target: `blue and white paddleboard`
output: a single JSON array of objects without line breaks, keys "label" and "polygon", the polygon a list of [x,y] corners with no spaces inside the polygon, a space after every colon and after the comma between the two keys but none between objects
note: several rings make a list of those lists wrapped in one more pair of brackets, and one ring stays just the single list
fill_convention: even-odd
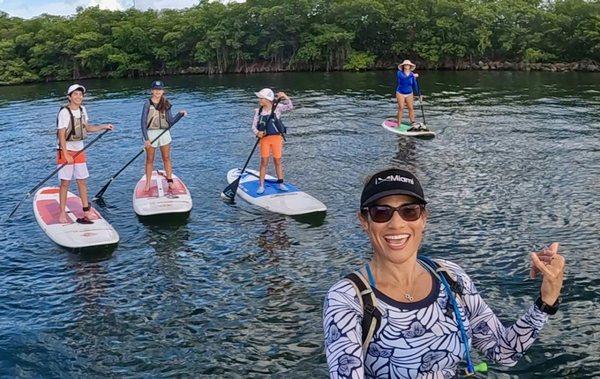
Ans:
[{"label": "blue and white paddleboard", "polygon": [[[277,188],[276,178],[266,174],[265,187],[265,191],[261,194],[256,193],[259,186],[258,171],[247,169],[242,175],[236,194],[249,203],[266,209],[273,212],[288,215],[299,215],[317,212],[323,212],[327,209],[324,204],[310,195],[302,191],[292,184],[288,182],[284,184],[288,187],[288,191],[282,191]],[[227,177],[228,183],[231,183],[239,177],[241,169],[233,169],[228,172]]]}]

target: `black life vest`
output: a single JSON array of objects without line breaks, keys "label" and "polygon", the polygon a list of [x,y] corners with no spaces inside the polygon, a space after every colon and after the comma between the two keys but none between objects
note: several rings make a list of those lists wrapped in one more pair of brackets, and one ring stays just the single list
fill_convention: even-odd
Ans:
[{"label": "black life vest", "polygon": [[262,132],[266,130],[266,135],[281,135],[286,134],[287,130],[285,126],[282,122],[274,113],[266,115],[262,115],[262,106],[258,111],[258,117],[257,130]]}]

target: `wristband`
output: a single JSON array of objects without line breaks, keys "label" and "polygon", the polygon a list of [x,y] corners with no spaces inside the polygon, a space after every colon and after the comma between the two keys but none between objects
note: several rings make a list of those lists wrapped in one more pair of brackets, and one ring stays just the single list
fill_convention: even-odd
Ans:
[{"label": "wristband", "polygon": [[557,312],[561,300],[560,296],[554,304],[550,305],[546,304],[542,300],[540,295],[535,301],[535,305],[540,311],[549,315],[553,315]]}]

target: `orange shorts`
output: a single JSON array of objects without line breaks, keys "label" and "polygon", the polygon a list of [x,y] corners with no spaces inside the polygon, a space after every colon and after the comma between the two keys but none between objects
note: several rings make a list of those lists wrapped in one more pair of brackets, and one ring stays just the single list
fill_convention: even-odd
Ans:
[{"label": "orange shorts", "polygon": [[268,158],[272,152],[273,157],[279,159],[282,157],[283,143],[283,139],[281,135],[268,135],[270,136],[265,136],[260,139],[259,148],[260,146],[260,154],[261,158]]},{"label": "orange shorts", "polygon": [[[81,163],[85,163],[86,162],[86,158],[85,153],[83,150],[81,153],[74,158],[74,163],[76,164]],[[62,150],[57,150],[57,164],[61,165],[67,163],[67,162],[63,155]],[[78,151],[74,151],[68,150],[68,155],[73,156],[78,153]]]}]

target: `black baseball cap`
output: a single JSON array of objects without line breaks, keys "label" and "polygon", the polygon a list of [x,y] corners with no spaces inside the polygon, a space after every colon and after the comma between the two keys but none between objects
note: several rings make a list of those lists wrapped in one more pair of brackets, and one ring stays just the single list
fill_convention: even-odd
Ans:
[{"label": "black baseball cap", "polygon": [[389,169],[379,172],[372,176],[363,189],[361,196],[361,209],[384,197],[392,195],[407,195],[415,198],[419,203],[426,204],[422,187],[415,175],[408,171],[400,169]]},{"label": "black baseball cap", "polygon": [[151,89],[164,89],[164,83],[162,81],[158,80],[152,82]]}]

